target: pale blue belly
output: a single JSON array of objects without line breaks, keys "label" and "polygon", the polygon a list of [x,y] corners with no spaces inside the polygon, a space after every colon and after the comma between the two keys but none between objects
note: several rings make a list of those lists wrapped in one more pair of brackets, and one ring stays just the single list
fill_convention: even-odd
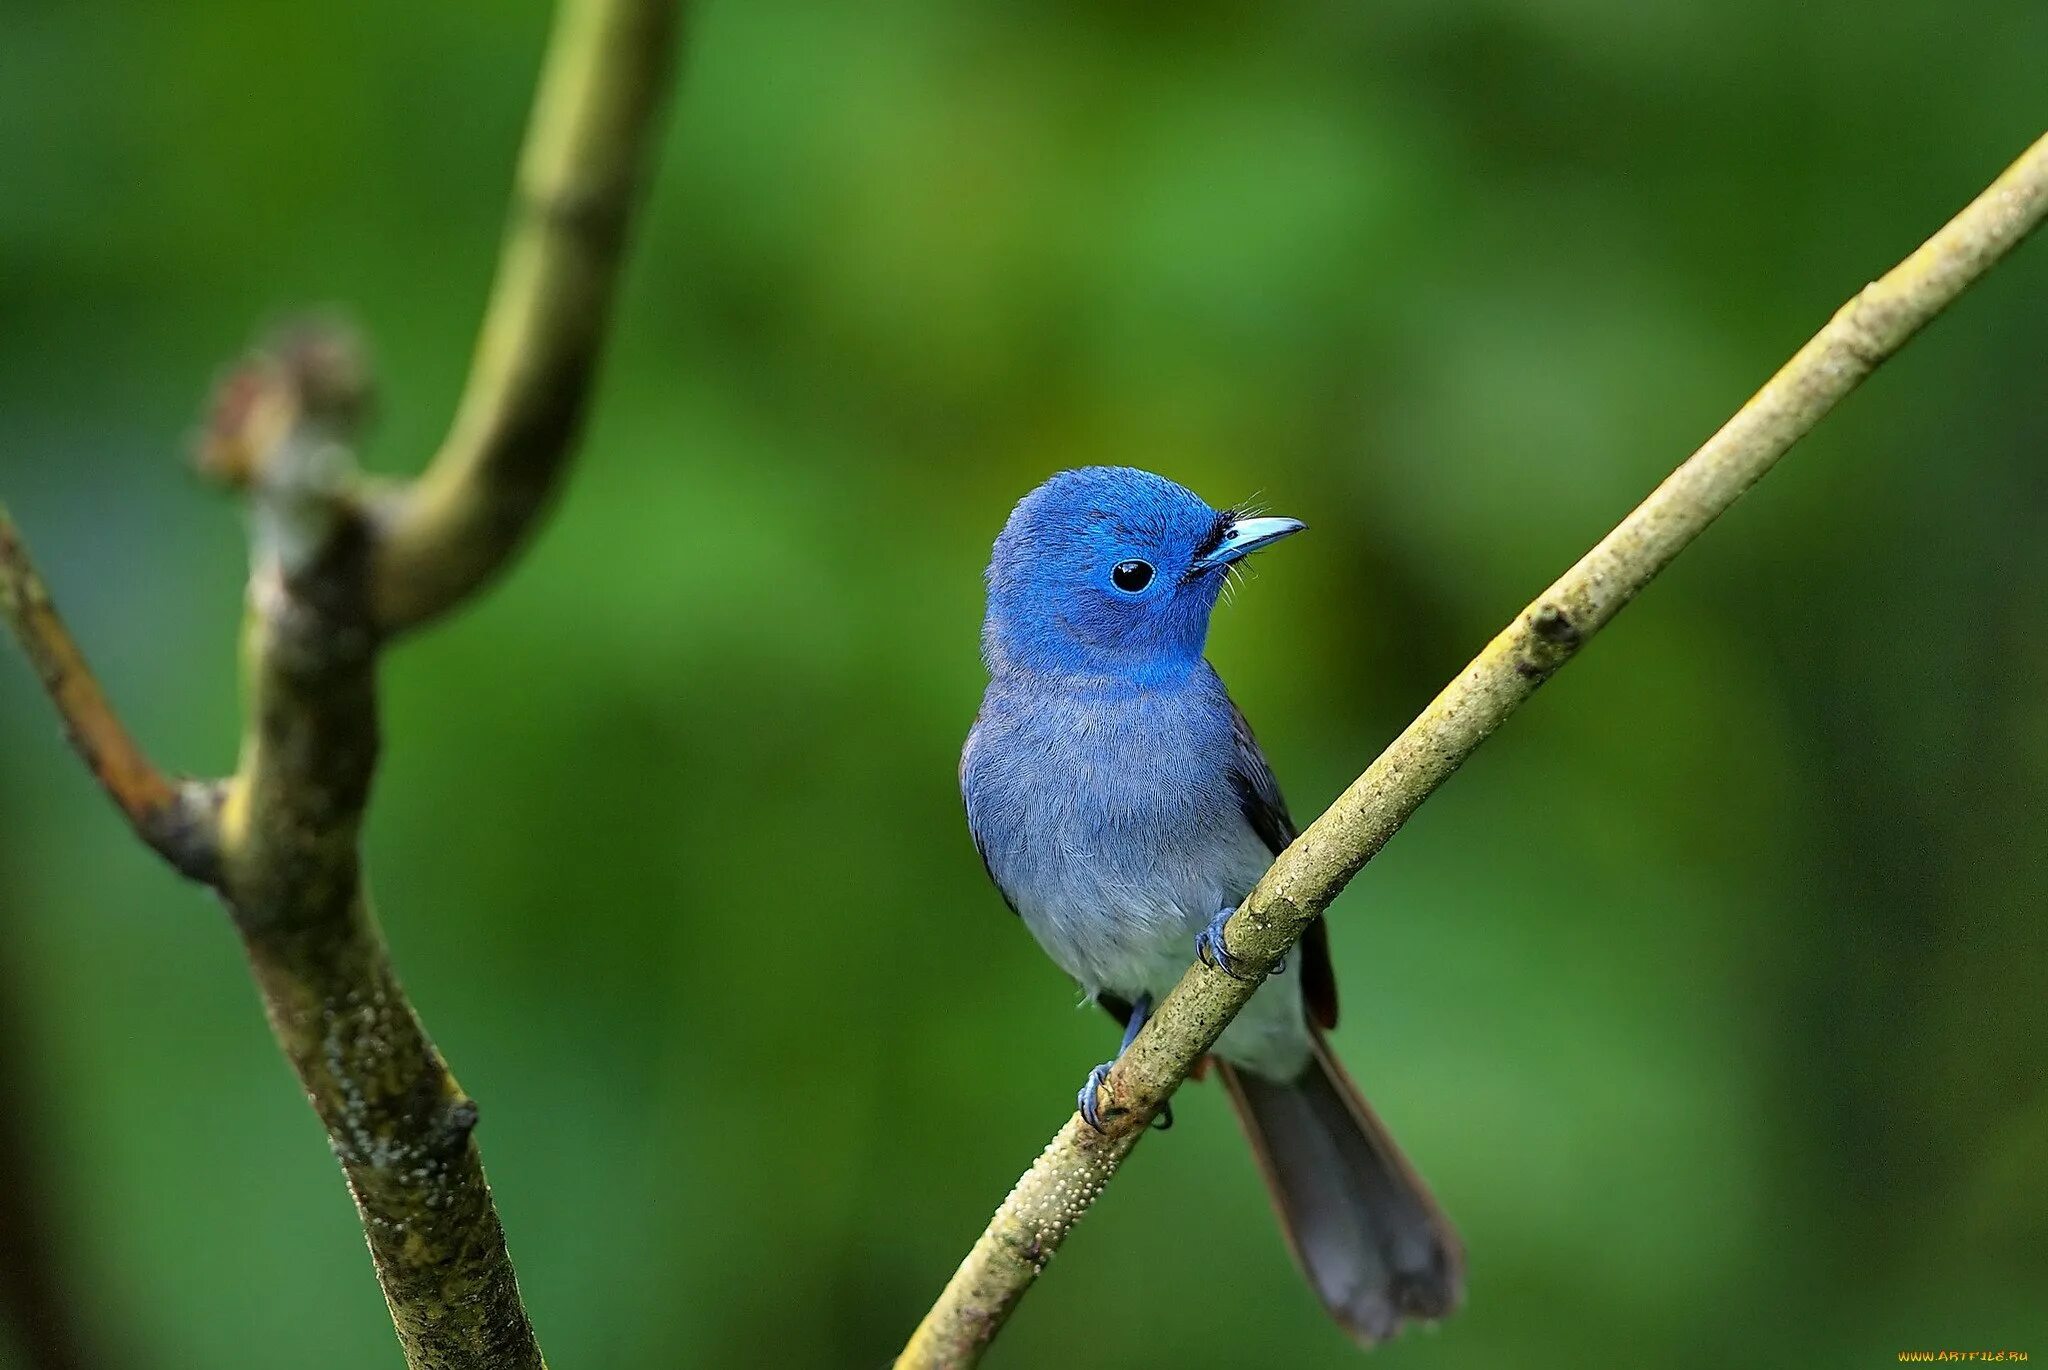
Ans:
[{"label": "pale blue belly", "polygon": [[[1222,909],[1236,905],[1264,874],[1272,855],[1248,823],[1228,774],[1199,760],[1220,753],[1196,722],[1187,728],[1150,726],[1153,745],[1135,750],[1122,741],[1129,729],[1105,726],[1099,709],[1082,716],[985,719],[962,765],[971,778],[970,815],[990,870],[1042,948],[1091,995],[1162,999],[1195,960],[1194,936]],[[1306,1060],[1308,1040],[1295,967],[1262,988],[1218,1044],[1219,1055],[1265,1074],[1290,1078]]]}]

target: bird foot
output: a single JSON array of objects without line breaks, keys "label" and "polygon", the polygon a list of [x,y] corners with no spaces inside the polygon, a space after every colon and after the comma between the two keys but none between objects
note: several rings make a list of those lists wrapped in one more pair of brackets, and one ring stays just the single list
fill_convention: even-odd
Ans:
[{"label": "bird foot", "polygon": [[[1079,1110],[1085,1122],[1099,1134],[1107,1131],[1098,1100],[1099,1093],[1114,1062],[1101,1063],[1091,1071],[1077,1098]],[[1161,1105],[1151,1124],[1154,1130],[1163,1131],[1170,1130],[1175,1123],[1171,1101]]]},{"label": "bird foot", "polygon": [[[1241,980],[1252,980],[1259,977],[1243,969],[1242,962],[1227,951],[1224,939],[1224,926],[1236,910],[1232,907],[1223,908],[1197,937],[1195,943],[1198,956],[1203,963]],[[1270,976],[1284,973],[1289,958],[1284,954],[1274,960],[1266,974]]]},{"label": "bird foot", "polygon": [[[1240,961],[1228,952],[1224,937],[1224,926],[1235,911],[1235,906],[1221,909],[1195,940],[1197,954],[1202,963],[1240,980],[1253,980],[1257,976],[1243,969]],[[1284,961],[1274,964],[1275,973],[1283,967]]]},{"label": "bird foot", "polygon": [[1086,1123],[1098,1133],[1106,1131],[1099,1109],[1098,1097],[1099,1091],[1114,1062],[1105,1062],[1094,1067],[1080,1091],[1077,1100],[1080,1113]]}]

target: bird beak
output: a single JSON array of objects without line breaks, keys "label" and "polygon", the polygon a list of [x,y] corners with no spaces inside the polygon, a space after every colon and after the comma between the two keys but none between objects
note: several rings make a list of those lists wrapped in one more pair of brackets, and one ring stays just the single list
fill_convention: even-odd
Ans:
[{"label": "bird beak", "polygon": [[1304,529],[1306,525],[1299,520],[1279,517],[1237,518],[1227,527],[1219,544],[1195,562],[1193,569],[1200,571],[1212,570],[1227,565]]}]

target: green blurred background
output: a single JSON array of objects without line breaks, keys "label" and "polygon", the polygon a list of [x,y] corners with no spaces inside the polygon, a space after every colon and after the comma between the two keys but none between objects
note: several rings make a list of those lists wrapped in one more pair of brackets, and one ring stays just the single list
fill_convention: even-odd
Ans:
[{"label": "green blurred background", "polygon": [[[1917,244],[2042,130],[2048,11],[2038,0],[1621,3],[726,3],[701,12],[580,468],[533,554],[484,603],[389,658],[387,752],[367,841],[381,912],[416,1003],[484,1113],[480,1137],[542,1341],[560,1367],[884,1364],[1112,1040],[988,889],[962,824],[953,764],[978,698],[979,571],[1011,501],[1059,466],[1125,461],[1313,523],[1218,620],[1212,647],[1304,819],[1320,810],[1479,645],[1716,425],[1851,292]],[[2048,246],[2033,243],[1876,377],[1433,800],[1334,909],[1346,1056],[1463,1228],[1472,1258],[1468,1310],[1379,1354],[1385,1366],[1877,1364],[1915,1347],[2048,1349],[2048,1019],[2042,918],[2048,882]],[[538,2],[62,6],[13,0],[0,19],[0,486],[125,715],[168,767],[215,774],[233,763],[239,514],[180,465],[209,378],[266,320],[305,304],[340,303],[373,337],[386,387],[371,463],[410,471],[439,437],[464,374],[548,15]],[[65,1280],[111,1368],[398,1364],[352,1210],[215,909],[131,841],[65,749],[26,669],[0,662],[0,994],[15,1031],[0,1108],[30,1141]],[[1292,1270],[1220,1096],[1198,1087],[1103,1200],[998,1345],[996,1366],[1353,1364]]]}]

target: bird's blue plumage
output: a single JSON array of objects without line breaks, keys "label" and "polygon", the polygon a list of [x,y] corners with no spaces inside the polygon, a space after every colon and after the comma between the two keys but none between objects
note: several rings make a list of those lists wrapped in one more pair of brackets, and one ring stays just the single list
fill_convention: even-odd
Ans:
[{"label": "bird's blue plumage", "polygon": [[[1174,986],[1198,952],[1236,974],[1211,925],[1250,891],[1294,833],[1277,786],[1250,730],[1203,654],[1210,616],[1231,562],[1301,528],[1300,523],[1215,510],[1179,484],[1130,468],[1091,468],[1057,474],[1019,502],[994,546],[982,642],[991,680],[961,759],[961,782],[974,839],[996,884],[1050,956],[1097,998],[1129,1007],[1127,1046],[1149,1006]],[[1463,1262],[1455,1233],[1312,1025],[1334,1021],[1334,988],[1318,921],[1285,972],[1271,973],[1214,1046],[1222,1078],[1250,1136],[1296,1256],[1326,1308],[1364,1344],[1393,1335],[1406,1319],[1440,1317],[1459,1301]],[[1102,1065],[1079,1094],[1083,1117],[1098,1126]]]},{"label": "bird's blue plumage", "polygon": [[[1294,833],[1276,784],[1246,723],[1203,655],[1209,619],[1231,562],[1301,528],[1300,523],[1215,510],[1181,485],[1129,468],[1092,468],[1057,475],[1019,502],[993,548],[982,638],[990,682],[961,760],[961,782],[973,836],[994,881],[1047,952],[1093,996],[1129,1007],[1130,1031],[1185,972],[1201,944],[1225,972],[1236,974],[1210,925],[1248,893]],[[1285,972],[1270,974],[1214,1046],[1224,1084],[1245,1123],[1296,1255],[1325,1306],[1364,1344],[1392,1335],[1406,1319],[1442,1317],[1461,1297],[1462,1259],[1455,1233],[1311,1024],[1334,1021],[1334,989],[1318,921]],[[1080,1093],[1083,1116],[1098,1127],[1102,1066]]]},{"label": "bird's blue plumage", "polygon": [[[1196,934],[1249,892],[1274,857],[1273,828],[1290,833],[1269,771],[1222,682],[1203,656],[1209,620],[1231,560],[1301,526],[1289,520],[1253,520],[1213,508],[1179,484],[1131,468],[1089,468],[1056,475],[1020,502],[994,546],[982,642],[991,680],[962,758],[961,780],[973,835],[994,880],[1049,955],[1090,993],[1128,1001],[1164,995],[1194,960]],[[1311,1047],[1297,970],[1291,969],[1265,984],[1218,1044],[1219,1055],[1276,1079],[1299,1073]]]}]

